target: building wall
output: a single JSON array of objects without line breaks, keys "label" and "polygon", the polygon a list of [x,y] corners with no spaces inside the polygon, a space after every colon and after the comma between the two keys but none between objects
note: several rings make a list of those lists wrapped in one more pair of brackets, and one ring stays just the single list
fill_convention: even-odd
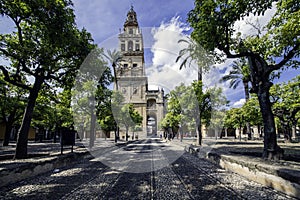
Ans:
[{"label": "building wall", "polygon": [[[31,140],[35,140],[36,134],[36,129],[32,127],[30,127],[28,135],[28,139]],[[0,140],[4,140],[4,138],[6,127],[5,123],[0,123]],[[17,135],[17,131],[16,129],[16,133]]]}]

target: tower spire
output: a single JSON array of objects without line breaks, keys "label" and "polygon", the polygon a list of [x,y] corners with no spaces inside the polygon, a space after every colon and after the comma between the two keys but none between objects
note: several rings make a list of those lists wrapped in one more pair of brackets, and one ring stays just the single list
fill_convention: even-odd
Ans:
[{"label": "tower spire", "polygon": [[127,18],[124,24],[124,28],[129,26],[133,26],[138,27],[137,16],[135,10],[134,12],[134,8],[132,4],[131,7],[127,14]]}]

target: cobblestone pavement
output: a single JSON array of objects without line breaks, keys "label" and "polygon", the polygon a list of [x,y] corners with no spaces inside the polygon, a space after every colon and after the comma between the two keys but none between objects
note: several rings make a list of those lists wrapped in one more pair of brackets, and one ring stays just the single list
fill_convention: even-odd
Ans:
[{"label": "cobblestone pavement", "polygon": [[[118,149],[119,152],[125,152],[131,156],[135,154],[146,154],[142,167],[147,167],[154,170],[137,173],[131,173],[115,169],[104,165],[101,159],[83,160],[69,167],[54,170],[50,172],[19,182],[15,184],[0,188],[0,199],[97,199],[256,199],[294,199],[272,189],[263,186],[254,182],[249,181],[240,176],[221,169],[204,159],[198,158],[182,151],[182,147],[172,144],[164,146],[164,152],[160,149],[163,144],[160,140],[143,140],[127,146],[123,146]],[[139,164],[138,160],[128,158],[127,157],[126,168],[135,168]],[[113,155],[102,152],[101,157]],[[178,154],[179,150],[183,153]]]}]

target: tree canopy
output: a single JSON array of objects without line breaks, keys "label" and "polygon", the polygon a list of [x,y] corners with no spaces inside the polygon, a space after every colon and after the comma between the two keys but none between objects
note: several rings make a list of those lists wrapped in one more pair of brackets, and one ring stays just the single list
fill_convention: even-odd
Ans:
[{"label": "tree canopy", "polygon": [[300,76],[298,76],[293,79],[289,81],[286,83],[277,84],[272,86],[270,91],[272,99],[273,106],[272,107],[275,115],[279,120],[280,124],[279,125],[284,132],[285,136],[288,140],[295,139],[296,135],[296,129],[298,122],[300,118],[300,101],[299,97],[300,91]]},{"label": "tree canopy", "polygon": [[12,130],[13,126],[20,122],[24,109],[26,103],[26,99],[27,91],[21,88],[19,88],[11,84],[7,83],[3,80],[4,76],[0,75],[0,122],[4,122],[6,126],[5,131],[4,139],[3,142],[3,146],[8,146],[10,137],[10,134]]},{"label": "tree canopy", "polygon": [[72,7],[72,2],[68,0],[51,0],[47,1],[41,0],[9,1],[0,0],[0,15],[9,18],[16,28],[10,33],[0,35],[0,56],[4,59],[9,60],[8,64],[1,64],[0,69],[4,76],[4,80],[9,83],[27,90],[29,94],[27,103],[21,127],[19,130],[18,135],[15,158],[26,158],[27,154],[27,147],[28,133],[36,100],[42,87],[48,86],[48,90],[72,84],[76,73],[81,63],[93,47],[91,44],[92,41],[91,36],[86,30],[78,30],[75,23],[75,16]]},{"label": "tree canopy", "polygon": [[[300,17],[299,6],[299,2],[290,0],[271,0],[263,1],[247,0],[243,1],[237,0],[228,1],[222,0],[206,0],[208,1],[195,0],[195,8],[188,13],[188,20],[193,28],[192,37],[209,52],[221,59],[225,54],[227,58],[240,58],[244,57],[248,59],[250,72],[250,76],[252,91],[257,94],[264,124],[264,146],[263,157],[270,159],[278,159],[283,152],[277,144],[274,117],[271,108],[269,88],[272,86],[271,75],[274,71],[288,67],[293,67],[297,68],[299,65],[300,26],[298,22]],[[274,15],[262,31],[258,31],[257,34],[249,34],[245,36],[235,30],[235,23],[251,15],[255,17],[264,15],[265,12],[273,7],[277,8]],[[218,52],[222,51],[223,55]]]},{"label": "tree canopy", "polygon": [[167,111],[168,112],[164,118],[161,123],[161,127],[166,129],[171,128],[175,134],[176,134],[179,127],[182,127],[182,131],[187,132],[194,132],[197,136],[197,144],[201,146],[202,138],[202,124],[208,126],[206,127],[216,125],[218,117],[215,114],[216,109],[221,107],[225,104],[223,100],[224,97],[221,90],[217,88],[213,88],[207,89],[203,91],[201,81],[195,81],[190,85],[186,87],[183,83],[170,92],[168,96]]},{"label": "tree canopy", "polygon": [[124,102],[124,97],[119,91],[115,91],[112,93],[111,104],[111,109],[113,117],[112,117],[116,123],[116,126],[121,128],[125,128],[125,133],[126,141],[127,141],[129,136],[128,134],[130,127],[133,131],[142,124],[143,118],[136,109],[135,109],[133,104]]},{"label": "tree canopy", "polygon": [[177,62],[182,59],[183,59],[180,65],[180,70],[184,67],[191,67],[193,63],[197,65],[198,71],[198,81],[202,81],[202,79],[203,73],[208,72],[214,63],[214,57],[206,52],[206,51],[201,45],[191,38],[190,37],[186,39],[188,40],[182,39],[177,42],[179,43],[183,42],[187,44],[187,47],[179,51],[179,54],[175,61]]}]

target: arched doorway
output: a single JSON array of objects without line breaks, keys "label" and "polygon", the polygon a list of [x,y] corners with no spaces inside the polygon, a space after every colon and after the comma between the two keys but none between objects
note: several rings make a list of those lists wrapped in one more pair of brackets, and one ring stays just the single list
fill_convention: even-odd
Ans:
[{"label": "arched doorway", "polygon": [[156,106],[156,100],[152,98],[147,100],[147,136],[149,136],[153,135],[153,136],[157,135],[157,120],[156,111],[157,113]]},{"label": "arched doorway", "polygon": [[152,115],[147,115],[147,136],[152,136],[150,135],[154,136],[157,135],[157,119],[155,114],[150,114]]}]

